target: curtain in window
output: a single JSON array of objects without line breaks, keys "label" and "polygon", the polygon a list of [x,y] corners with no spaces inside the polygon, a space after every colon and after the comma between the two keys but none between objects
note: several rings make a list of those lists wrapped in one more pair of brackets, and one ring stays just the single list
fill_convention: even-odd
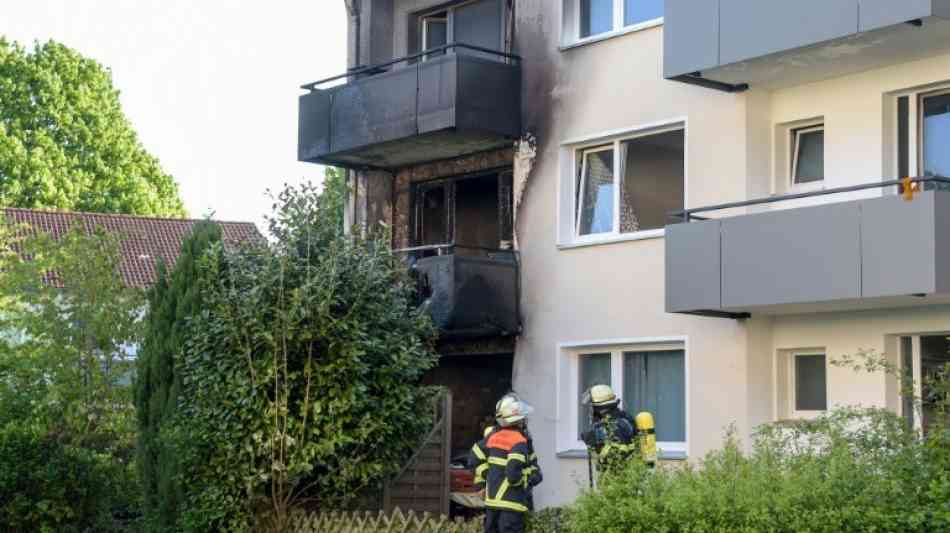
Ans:
[{"label": "curtain in window", "polygon": [[591,386],[599,384],[611,384],[611,353],[601,353],[599,354],[585,354],[580,356],[579,388],[578,386],[579,398],[578,397],[579,407],[579,435],[590,429],[590,418],[591,414],[589,405],[586,406],[581,403],[584,394]]},{"label": "curtain in window", "polygon": [[578,235],[585,235],[609,232],[613,231],[614,193],[614,154],[612,149],[606,150],[584,152],[579,182]]},{"label": "curtain in window", "polygon": [[643,411],[651,412],[655,419],[657,440],[663,442],[682,442],[686,441],[685,376],[685,354],[683,350],[669,350],[667,351],[629,352],[624,353],[624,385],[623,398],[625,409],[633,415]]}]

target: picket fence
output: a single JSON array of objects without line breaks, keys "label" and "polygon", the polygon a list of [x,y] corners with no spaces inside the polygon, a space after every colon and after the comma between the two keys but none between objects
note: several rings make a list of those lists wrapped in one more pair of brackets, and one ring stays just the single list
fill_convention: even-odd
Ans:
[{"label": "picket fence", "polygon": [[427,513],[419,515],[412,511],[406,512],[396,509],[392,513],[340,512],[305,514],[294,515],[287,529],[288,533],[482,533],[482,521],[452,521],[444,515],[434,515]]}]

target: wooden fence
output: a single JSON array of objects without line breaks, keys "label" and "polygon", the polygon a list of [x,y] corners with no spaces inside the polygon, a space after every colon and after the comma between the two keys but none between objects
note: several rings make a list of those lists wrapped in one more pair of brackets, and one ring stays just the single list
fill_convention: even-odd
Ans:
[{"label": "wooden fence", "polygon": [[448,516],[450,497],[450,477],[449,464],[451,457],[452,398],[450,390],[443,390],[434,403],[434,423],[432,428],[422,441],[416,452],[399,473],[392,480],[385,484],[383,492],[383,508],[385,512],[392,512],[397,509],[406,509],[414,512]]},{"label": "wooden fence", "polygon": [[479,533],[483,531],[481,521],[450,521],[445,515],[417,514],[412,511],[404,513],[397,509],[391,513],[338,513],[316,514],[300,514],[293,517],[289,526],[286,533]]}]

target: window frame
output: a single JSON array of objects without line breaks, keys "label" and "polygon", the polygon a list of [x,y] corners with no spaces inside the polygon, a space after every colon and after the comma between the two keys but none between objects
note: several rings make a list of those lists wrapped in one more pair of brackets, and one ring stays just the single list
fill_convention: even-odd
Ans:
[{"label": "window frame", "polygon": [[[434,8],[426,9],[413,13],[417,26],[418,52],[426,52],[426,19],[443,12],[446,25],[446,44],[455,44],[455,11],[466,5],[475,3],[481,0],[459,0],[448,4],[444,4]],[[500,2],[501,16],[501,39],[497,46],[497,51],[508,52],[505,31],[507,24],[508,15],[504,2]],[[441,54],[427,54],[423,56],[423,61],[442,56]],[[455,49],[445,50],[454,53]]]},{"label": "window frame", "polygon": [[[828,411],[830,403],[830,391],[829,366],[827,350],[810,349],[808,350],[793,350],[789,353],[788,362],[788,403],[787,411],[793,419],[802,419],[807,420],[816,418]],[[808,357],[821,356],[824,358],[825,381],[825,410],[797,410],[797,368],[796,361],[798,357]]]},{"label": "window frame", "polygon": [[[563,189],[559,189],[558,198],[558,216],[570,215],[570,231],[566,234],[562,232],[560,220],[556,225],[558,233],[557,240],[559,249],[665,237],[665,228],[647,229],[624,233],[620,231],[620,213],[622,193],[625,149],[622,144],[632,140],[671,132],[682,131],[683,139],[683,210],[688,205],[689,175],[689,156],[688,127],[685,117],[668,121],[577,140],[562,141],[562,147],[570,151],[569,164],[569,173],[565,172],[563,176],[569,176],[569,195],[565,195]],[[615,189],[613,210],[612,231],[580,235],[579,231],[580,223],[579,210],[581,202],[579,173],[587,171],[585,153],[610,149],[614,151],[614,183]],[[570,202],[566,209],[565,202]]]},{"label": "window frame", "polygon": [[[617,146],[616,142],[579,149],[581,163],[575,183],[573,212],[574,216],[574,230],[573,237],[575,241],[597,240],[606,235],[619,235],[618,225],[619,221],[618,210],[619,205],[618,182],[617,174],[619,167]],[[611,223],[611,230],[606,232],[600,232],[584,234],[580,233],[581,219],[581,209],[584,203],[585,182],[587,178],[587,169],[588,155],[610,151],[613,157],[612,174],[612,184],[614,188]]]},{"label": "window frame", "polygon": [[581,408],[580,401],[580,358],[585,355],[610,353],[610,364],[611,386],[615,391],[622,391],[624,382],[623,361],[625,352],[645,352],[679,350],[683,352],[685,426],[684,430],[685,440],[681,442],[657,442],[662,457],[669,459],[685,459],[689,457],[690,431],[690,355],[687,337],[664,337],[587,341],[579,343],[565,343],[558,345],[565,367],[558,366],[557,380],[558,408],[558,427],[557,432],[558,456],[571,457],[578,455],[586,455],[586,446],[579,437]]},{"label": "window frame", "polygon": [[804,182],[797,182],[798,167],[801,139],[804,134],[812,133],[820,131],[824,134],[826,130],[824,122],[801,126],[789,129],[789,134],[791,138],[790,147],[792,152],[789,158],[791,162],[788,187],[791,189],[799,189],[821,187],[825,182],[826,177],[824,174],[825,160],[822,161],[823,174],[820,179]]},{"label": "window frame", "polygon": [[566,0],[571,2],[571,18],[569,26],[566,48],[598,41],[632,32],[643,30],[663,24],[664,18],[663,16],[629,25],[624,24],[626,7],[625,0],[613,0],[612,19],[612,26],[610,30],[581,38],[581,0]]}]

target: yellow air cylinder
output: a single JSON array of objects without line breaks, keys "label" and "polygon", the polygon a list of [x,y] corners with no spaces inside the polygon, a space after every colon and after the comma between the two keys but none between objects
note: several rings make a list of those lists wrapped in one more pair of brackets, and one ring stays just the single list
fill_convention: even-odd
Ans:
[{"label": "yellow air cylinder", "polygon": [[657,459],[657,451],[654,416],[648,412],[641,412],[635,416],[635,422],[638,434],[639,446],[642,458],[647,464],[654,464]]}]

